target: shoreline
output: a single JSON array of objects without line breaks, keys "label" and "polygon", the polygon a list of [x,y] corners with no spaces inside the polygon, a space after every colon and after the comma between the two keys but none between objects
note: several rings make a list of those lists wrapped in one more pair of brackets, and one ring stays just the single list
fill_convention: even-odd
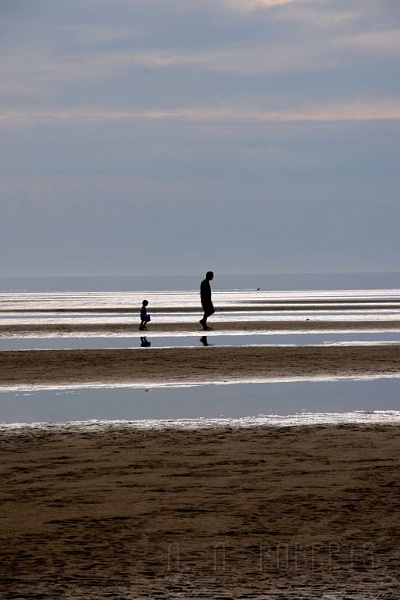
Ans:
[{"label": "shoreline", "polygon": [[84,420],[20,422],[0,423],[0,437],[5,434],[16,435],[56,432],[66,434],[98,433],[113,432],[117,434],[129,431],[155,432],[176,431],[229,431],[245,429],[275,428],[273,429],[291,428],[340,427],[344,426],[367,427],[395,426],[400,427],[400,411],[386,410],[388,411],[363,411],[332,413],[307,413],[303,412],[291,415],[273,415],[248,417],[202,417],[174,419],[150,419],[128,420],[124,419],[114,420],[94,419]]}]

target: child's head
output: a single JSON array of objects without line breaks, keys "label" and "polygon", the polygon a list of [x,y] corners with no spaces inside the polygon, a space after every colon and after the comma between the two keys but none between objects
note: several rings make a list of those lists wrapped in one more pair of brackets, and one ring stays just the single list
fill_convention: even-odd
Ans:
[{"label": "child's head", "polygon": [[148,306],[148,301],[147,300],[143,300],[142,305],[144,306]]}]

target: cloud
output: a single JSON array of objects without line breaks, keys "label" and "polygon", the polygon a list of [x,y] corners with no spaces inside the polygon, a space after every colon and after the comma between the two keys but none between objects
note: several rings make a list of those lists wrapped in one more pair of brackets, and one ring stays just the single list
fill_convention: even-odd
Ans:
[{"label": "cloud", "polygon": [[[232,43],[226,42],[196,50],[170,48],[150,48],[123,49],[108,51],[101,49],[95,53],[87,51],[57,54],[44,42],[26,46],[21,45],[16,51],[2,57],[2,95],[25,94],[29,96],[45,94],[44,84],[84,84],[122,76],[133,77],[136,69],[160,71],[175,70],[218,74],[222,73],[243,76],[251,76],[309,71],[340,68],[345,63],[347,68],[360,63],[366,55],[377,61],[389,56],[398,57],[400,50],[398,42],[400,35],[399,28],[377,32],[348,32],[337,35],[333,33],[322,41],[312,36],[299,42],[296,36],[288,39]],[[99,37],[113,36],[112,31],[100,30]],[[92,37],[96,35],[90,29]]]},{"label": "cloud", "polygon": [[[323,49],[318,49],[313,42],[305,42],[300,46],[291,42],[278,44],[260,44],[231,46],[197,51],[178,51],[173,49],[100,52],[95,55],[79,53],[60,56],[56,57],[33,48],[29,52],[23,51],[18,54],[3,59],[3,68],[2,95],[27,92],[25,94],[43,93],[42,84],[94,82],[109,77],[114,78],[123,74],[132,77],[134,69],[160,70],[187,70],[214,73],[223,73],[241,75],[260,75],[318,69],[340,65],[341,57],[331,50],[328,41]],[[353,39],[344,40],[341,47],[354,46],[365,41]]]},{"label": "cloud", "polygon": [[297,4],[303,4],[307,2],[307,0],[225,0],[225,4],[232,8],[237,9],[248,12],[258,8],[272,8],[282,6]]},{"label": "cloud", "polygon": [[59,124],[73,122],[107,122],[141,120],[169,120],[219,122],[236,121],[295,122],[373,121],[378,120],[400,120],[400,106],[396,101],[364,102],[313,106],[301,109],[280,111],[249,108],[223,107],[197,108],[193,107],[170,109],[156,109],[152,110],[81,108],[71,109],[31,109],[21,110],[11,109],[3,111],[0,117],[0,124],[7,126],[22,126],[39,125],[45,123]]},{"label": "cloud", "polygon": [[[171,15],[153,8],[162,6],[159,2],[152,3],[153,9],[134,2],[116,5],[117,21],[89,21],[83,17],[81,22],[59,22],[43,24],[31,24],[7,33],[12,38],[3,46],[1,73],[3,98],[14,96],[23,99],[65,97],[66,85],[71,100],[82,97],[78,86],[86,89],[88,85],[109,85],[109,96],[113,87],[130,80],[138,85],[153,70],[155,76],[170,72],[181,78],[181,89],[186,90],[186,76],[222,75],[251,78],[272,75],[291,75],[305,72],[318,74],[331,70],[357,68],[357,75],[371,69],[371,60],[378,66],[389,57],[398,57],[400,30],[371,20],[374,14],[372,1],[362,12],[362,3],[354,2],[351,9],[343,2],[319,0],[221,0],[217,2],[193,3],[172,2]],[[250,11],[257,8],[280,8],[276,11],[262,10],[256,16],[242,15],[232,23],[227,15],[226,7]],[[200,28],[206,27],[204,35],[191,40],[190,31],[198,32],[194,24],[200,10]],[[247,84],[240,83],[242,94]],[[216,78],[211,85],[220,87]],[[133,19],[137,10],[141,18]],[[101,4],[105,9],[107,2]]]},{"label": "cloud", "polygon": [[339,43],[342,48],[361,51],[365,54],[374,55],[383,55],[400,56],[400,46],[399,42],[400,38],[400,31],[399,27],[394,29],[386,29],[383,31],[358,33],[341,39]]}]

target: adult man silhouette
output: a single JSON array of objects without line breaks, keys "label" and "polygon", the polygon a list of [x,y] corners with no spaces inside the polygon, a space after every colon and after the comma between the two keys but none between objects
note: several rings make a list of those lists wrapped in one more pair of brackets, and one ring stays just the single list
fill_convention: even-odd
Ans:
[{"label": "adult man silhouette", "polygon": [[214,314],[215,310],[212,302],[212,298],[210,282],[213,278],[215,274],[211,271],[207,271],[205,279],[201,282],[200,289],[200,295],[202,307],[204,311],[204,317],[199,321],[205,331],[212,329],[207,326],[207,321],[208,317]]}]

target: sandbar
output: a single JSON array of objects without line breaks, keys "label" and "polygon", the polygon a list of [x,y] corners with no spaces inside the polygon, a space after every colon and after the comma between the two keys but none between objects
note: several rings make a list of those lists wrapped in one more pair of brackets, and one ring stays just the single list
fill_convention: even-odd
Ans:
[{"label": "sandbar", "polygon": [[400,376],[400,343],[380,343],[376,344],[287,346],[282,345],[258,346],[225,346],[115,349],[29,350],[0,352],[0,387],[21,385],[31,386],[66,385],[132,385],[212,383],[256,381],[279,379],[385,376]]}]

